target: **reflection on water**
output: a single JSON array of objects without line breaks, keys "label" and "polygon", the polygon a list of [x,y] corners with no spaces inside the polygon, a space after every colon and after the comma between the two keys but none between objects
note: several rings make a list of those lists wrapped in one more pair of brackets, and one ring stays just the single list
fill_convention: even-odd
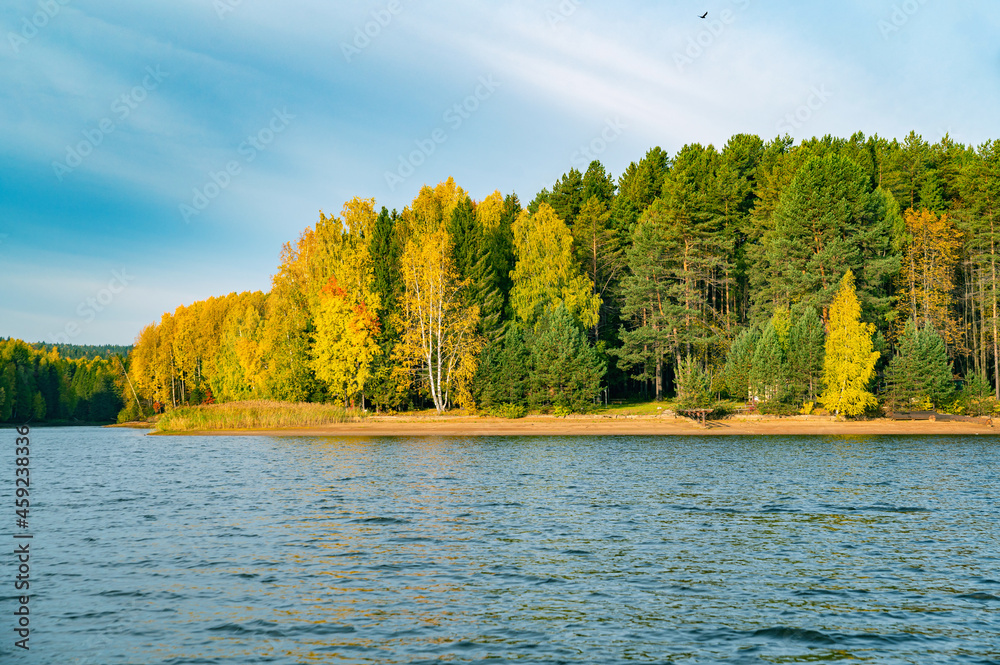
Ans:
[{"label": "reflection on water", "polygon": [[[49,429],[33,433],[33,509],[38,583],[33,585],[32,651],[17,657],[24,663],[377,663],[514,661],[537,662],[780,662],[869,660],[882,663],[995,662],[1000,658],[1000,596],[997,446],[992,438],[787,437],[383,438],[147,437],[123,430]],[[10,656],[11,640],[3,640],[0,655]]]}]

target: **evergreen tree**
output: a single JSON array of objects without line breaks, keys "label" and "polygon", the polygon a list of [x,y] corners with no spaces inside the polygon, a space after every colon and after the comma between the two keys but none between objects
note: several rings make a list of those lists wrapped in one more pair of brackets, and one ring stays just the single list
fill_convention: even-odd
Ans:
[{"label": "evergreen tree", "polygon": [[481,357],[475,380],[473,381],[476,401],[479,408],[488,409],[504,404],[525,405],[529,385],[531,357],[526,344],[524,331],[519,324],[509,323],[503,336],[492,341],[486,349]]},{"label": "evergreen tree", "polygon": [[888,407],[893,410],[909,411],[918,403],[920,374],[923,370],[918,364],[918,348],[917,329],[913,319],[909,319],[906,324],[897,346],[896,353],[890,361],[885,373],[886,389],[886,402]]},{"label": "evergreen tree", "polygon": [[457,204],[451,214],[447,229],[450,236],[455,270],[460,281],[471,280],[474,276],[474,268],[479,260],[481,240],[479,227],[476,221],[474,205],[470,197],[466,195]]},{"label": "evergreen tree", "polygon": [[577,169],[573,168],[558,181],[553,187],[551,194],[548,198],[547,202],[557,214],[568,226],[572,226],[581,208],[585,202],[584,195],[584,182],[582,174]]},{"label": "evergreen tree", "polygon": [[750,378],[755,350],[760,338],[759,328],[751,327],[742,330],[732,343],[723,372],[727,390],[732,397],[739,400],[748,401],[750,394]]},{"label": "evergreen tree", "polygon": [[595,198],[606,207],[610,209],[615,197],[616,186],[614,181],[606,171],[600,161],[594,160],[590,164],[583,177],[583,187],[581,201],[585,203]]},{"label": "evergreen tree", "polygon": [[613,286],[624,266],[624,249],[617,233],[609,224],[610,214],[605,204],[596,196],[592,196],[584,205],[577,216],[572,228],[577,259],[592,285],[592,295],[601,299],[601,307],[598,319],[593,328],[594,344],[598,341],[602,323],[606,323],[610,315],[608,311],[610,304],[605,296]]},{"label": "evergreen tree", "polygon": [[975,367],[984,373],[990,373],[995,396],[1000,398],[1000,139],[984,143],[967,161],[960,175],[961,196],[967,208],[959,214],[966,239],[965,245],[969,319]]},{"label": "evergreen tree", "polygon": [[[825,316],[846,270],[859,273],[861,295],[867,306],[873,306],[868,301],[879,296],[887,270],[891,272],[894,258],[890,251],[892,231],[882,196],[870,190],[869,179],[857,164],[831,151],[823,157],[813,157],[803,165],[787,188],[782,192],[773,216],[773,229],[764,234],[763,254],[755,268],[755,298],[757,310],[762,313],[799,303],[814,306]],[[888,263],[878,263],[876,274],[869,275],[869,260],[882,259]]]},{"label": "evergreen tree", "polygon": [[680,363],[677,374],[677,402],[679,407],[685,409],[693,409],[704,408],[710,405],[712,401],[711,386],[711,378],[694,358],[688,357]]},{"label": "evergreen tree", "polygon": [[402,322],[398,309],[403,287],[400,265],[402,246],[398,228],[399,216],[394,209],[391,213],[383,206],[374,225],[369,245],[369,254],[376,259],[372,262],[372,289],[382,305],[378,311],[378,334],[375,341],[379,348],[371,366],[371,375],[366,386],[366,390],[377,408],[394,409],[400,408],[405,401],[407,381],[402,378],[396,351],[403,337]]},{"label": "evergreen tree", "polygon": [[786,355],[777,330],[771,321],[764,328],[754,350],[749,377],[750,390],[753,396],[766,403],[783,401],[788,396],[788,371]]},{"label": "evergreen tree", "polygon": [[960,397],[960,401],[968,415],[973,416],[990,415],[996,411],[997,405],[990,382],[986,376],[979,372],[973,372],[965,377],[965,382]]},{"label": "evergreen tree", "polygon": [[937,409],[946,409],[950,407],[954,399],[954,384],[951,364],[948,357],[944,340],[938,332],[931,326],[926,326],[919,331],[918,338],[918,360],[922,368],[921,383],[921,392],[925,394],[930,403]]},{"label": "evergreen tree", "polygon": [[660,196],[664,181],[670,168],[670,159],[667,153],[657,146],[649,151],[639,163],[632,162],[619,179],[618,190],[612,209],[612,225],[625,237],[630,235],[643,212]]},{"label": "evergreen tree", "polygon": [[796,401],[815,401],[823,374],[824,346],[824,335],[822,323],[815,308],[807,306],[797,316],[789,332],[788,351],[788,365],[790,385]]},{"label": "evergreen tree", "polygon": [[895,357],[890,361],[886,374],[886,386],[887,402],[891,408],[906,410],[928,408],[947,408],[954,398],[954,388],[951,369],[943,339],[932,327],[919,328],[911,318],[904,329]]},{"label": "evergreen tree", "polygon": [[677,298],[677,285],[674,278],[678,263],[678,247],[676,239],[656,213],[657,205],[642,218],[634,230],[631,245],[626,252],[628,271],[621,283],[623,301],[622,316],[632,324],[630,330],[623,326],[620,331],[621,347],[612,352],[618,357],[620,367],[641,381],[655,381],[655,397],[658,401],[664,395],[663,364],[670,355],[676,354],[679,363],[679,352],[682,339],[680,332],[684,318],[684,311]]},{"label": "evergreen tree", "polygon": [[605,367],[594,348],[588,342],[586,336],[565,305],[561,304],[557,307],[544,313],[529,336],[528,349],[530,354],[529,401],[533,406],[556,406],[580,412],[588,410],[599,393]]},{"label": "evergreen tree", "polygon": [[469,286],[471,301],[479,306],[481,315],[480,324],[482,333],[489,341],[503,337],[505,320],[509,319],[507,297],[511,288],[510,274],[514,267],[514,256],[512,223],[520,209],[516,197],[509,196],[506,201],[499,191],[495,191],[476,206],[476,221],[480,241],[477,260],[472,272],[471,282]]}]

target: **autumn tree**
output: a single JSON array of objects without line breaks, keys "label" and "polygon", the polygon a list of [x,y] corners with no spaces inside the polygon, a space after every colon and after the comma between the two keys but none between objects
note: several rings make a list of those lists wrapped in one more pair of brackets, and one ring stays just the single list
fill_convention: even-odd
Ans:
[{"label": "autumn tree", "polygon": [[542,203],[535,214],[525,211],[520,214],[513,227],[516,263],[512,275],[511,305],[517,318],[528,326],[533,326],[544,314],[564,305],[572,317],[588,329],[597,323],[600,300],[588,278],[580,273],[573,255],[573,239],[569,229],[548,204]]},{"label": "autumn tree", "polygon": [[346,404],[352,404],[355,396],[361,394],[371,375],[372,363],[381,350],[376,340],[379,331],[378,314],[381,304],[378,294],[373,291],[374,270],[369,244],[377,224],[373,199],[354,198],[343,205],[342,221],[336,218],[329,220],[331,232],[324,249],[328,257],[327,280],[311,306],[314,329],[314,343],[311,353],[313,369],[318,379],[325,383],[332,396]]},{"label": "autumn tree", "polygon": [[830,307],[824,364],[824,377],[825,389],[819,400],[826,409],[839,415],[856,416],[877,405],[877,400],[869,388],[874,375],[874,368],[880,354],[874,350],[872,339],[874,325],[861,322],[861,308],[855,290],[853,273],[849,269],[841,280],[840,287]]},{"label": "autumn tree", "polygon": [[402,306],[405,329],[402,347],[403,357],[419,366],[437,411],[442,414],[453,403],[472,404],[469,382],[476,372],[476,359],[483,342],[477,334],[479,311],[477,306],[466,307],[460,298],[464,284],[457,279],[447,231],[442,224],[437,230],[415,236],[406,245],[402,259],[404,291]]},{"label": "autumn tree", "polygon": [[327,286],[321,290],[319,303],[315,315],[315,344],[313,350],[313,368],[318,379],[327,385],[332,395],[343,404],[352,404],[354,397],[362,392],[371,375],[373,361],[380,351],[377,339],[379,330],[377,314],[379,304],[377,294],[366,293],[367,300],[357,300],[339,286],[335,276],[331,276]]},{"label": "autumn tree", "polygon": [[262,314],[265,308],[265,295],[259,291],[240,295],[233,304],[223,324],[222,336],[216,358],[216,373],[210,379],[211,390],[220,401],[234,401],[265,397],[264,368],[265,358],[261,344]]},{"label": "autumn tree", "polygon": [[952,313],[952,293],[955,287],[955,276],[959,253],[962,243],[960,234],[947,214],[939,216],[926,209],[918,211],[909,208],[904,215],[907,241],[902,260],[902,270],[899,280],[899,301],[900,317],[903,322],[919,321],[922,328],[932,327],[940,332],[948,346],[954,348],[960,340],[957,322]]}]

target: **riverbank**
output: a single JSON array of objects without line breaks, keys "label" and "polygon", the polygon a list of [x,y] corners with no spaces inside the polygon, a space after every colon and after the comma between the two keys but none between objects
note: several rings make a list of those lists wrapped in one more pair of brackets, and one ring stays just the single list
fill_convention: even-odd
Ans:
[{"label": "riverbank", "polygon": [[203,435],[207,434],[289,436],[527,436],[700,435],[950,435],[997,435],[1000,431],[985,421],[895,420],[885,418],[857,421],[836,421],[828,416],[736,416],[719,420],[710,420],[703,426],[689,418],[665,416],[574,415],[563,417],[535,415],[519,419],[507,419],[461,415],[405,415],[383,416],[370,415],[361,422],[346,422],[307,427],[216,430],[195,430],[180,432],[156,432],[157,435]]}]

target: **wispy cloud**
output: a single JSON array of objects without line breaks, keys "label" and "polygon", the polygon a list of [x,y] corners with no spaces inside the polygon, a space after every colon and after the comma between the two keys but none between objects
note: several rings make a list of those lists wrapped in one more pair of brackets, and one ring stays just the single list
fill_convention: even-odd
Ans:
[{"label": "wispy cloud", "polygon": [[[898,137],[913,128],[935,139],[946,130],[970,144],[996,137],[995,109],[1000,101],[1000,5],[980,0],[961,7],[928,1],[885,39],[879,25],[900,3],[890,0],[778,5],[757,0],[720,0],[704,21],[682,0],[628,0],[612,5],[577,0],[419,3],[409,0],[360,55],[346,61],[341,48],[386,2],[344,3],[302,0],[289,3],[235,2],[222,18],[206,0],[148,3],[71,1],[20,51],[0,43],[0,219],[8,236],[0,247],[0,290],[20,294],[15,308],[7,298],[0,333],[37,338],[48,331],[39,323],[79,301],[60,294],[59,285],[84,285],[130,256],[141,256],[150,273],[121,299],[123,327],[195,298],[241,288],[266,288],[282,243],[353,195],[371,196],[392,208],[405,206],[421,185],[453,175],[478,198],[498,188],[527,199],[578,162],[573,157],[615,118],[628,125],[599,155],[615,176],[655,144],[674,152],[686,142],[722,143],[735,132],[752,132],[772,139],[784,117],[806,105],[811,117],[793,128],[795,138],[860,131]],[[238,175],[193,224],[184,225],[177,208],[239,153],[239,146],[280,107],[297,116],[286,132]],[[448,107],[466,97],[480,76],[494,76],[502,86],[394,192],[385,182],[384,171],[443,122]],[[51,167],[107,117],[116,122],[93,153],[60,182]],[[170,73],[126,118],[118,119],[111,105],[143,82],[147,66]],[[0,36],[5,36],[36,10],[38,0],[12,0],[0,7]],[[675,57],[695,43],[701,52],[680,69]],[[833,91],[820,108],[809,107],[811,89]],[[107,341],[131,340],[137,330],[129,329]],[[573,8],[554,23],[547,12]]]}]

